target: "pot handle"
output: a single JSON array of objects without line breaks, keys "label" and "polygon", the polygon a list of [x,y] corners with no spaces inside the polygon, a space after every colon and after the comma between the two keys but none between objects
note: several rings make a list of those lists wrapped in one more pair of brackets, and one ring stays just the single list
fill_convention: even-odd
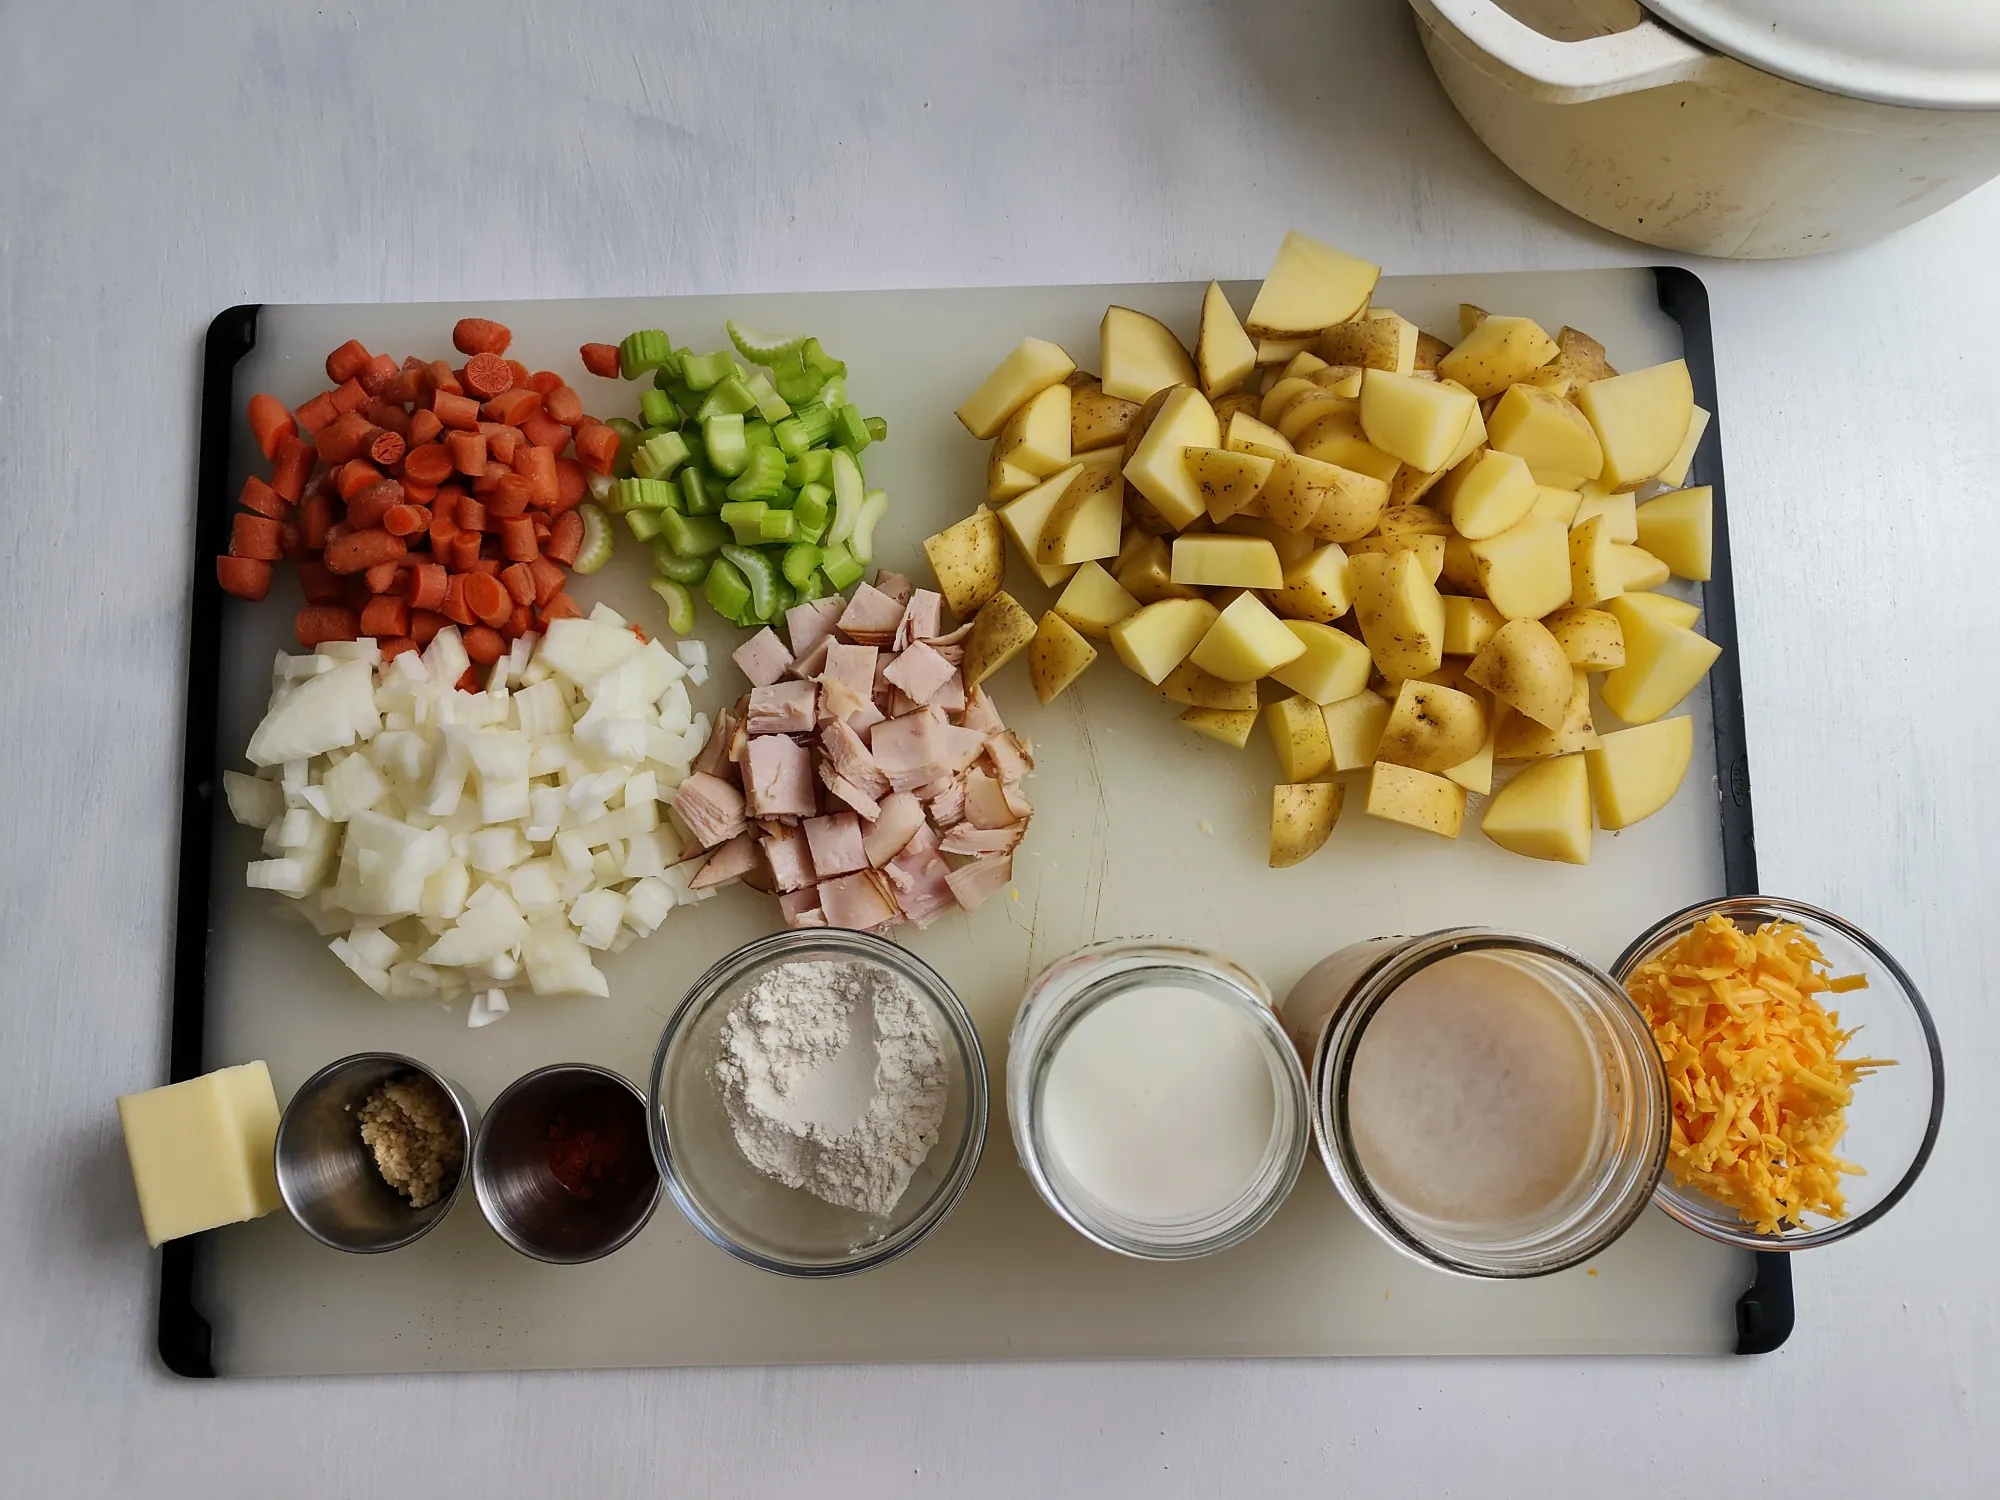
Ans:
[{"label": "pot handle", "polygon": [[1576,42],[1561,42],[1536,31],[1490,0],[1410,0],[1419,15],[1451,45],[1453,30],[1471,51],[1468,60],[1490,72],[1497,68],[1522,90],[1553,103],[1574,103],[1630,93],[1687,81],[1706,71],[1714,59],[1711,53],[1646,15],[1629,30]]}]

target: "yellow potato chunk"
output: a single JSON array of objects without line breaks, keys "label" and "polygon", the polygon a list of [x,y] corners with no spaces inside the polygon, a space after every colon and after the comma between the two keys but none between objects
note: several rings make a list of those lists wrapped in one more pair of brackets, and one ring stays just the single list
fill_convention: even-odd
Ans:
[{"label": "yellow potato chunk", "polygon": [[1242,593],[1220,612],[1188,658],[1199,668],[1227,682],[1253,682],[1303,654],[1306,646],[1253,593]]},{"label": "yellow potato chunk", "polygon": [[1186,709],[1179,715],[1179,722],[1200,734],[1238,749],[1245,748],[1254,732],[1259,716],[1255,707],[1239,710],[1193,706]]},{"label": "yellow potato chunk", "polygon": [[1373,309],[1365,315],[1327,328],[1320,336],[1318,354],[1331,365],[1376,370],[1406,375],[1413,373],[1419,332],[1413,324],[1386,309],[1378,317]]},{"label": "yellow potato chunk", "polygon": [[1538,324],[1524,317],[1488,317],[1468,332],[1437,366],[1439,378],[1457,381],[1481,399],[1500,395],[1511,385],[1528,379],[1534,372],[1557,356],[1558,346]]},{"label": "yellow potato chunk", "polygon": [[1304,339],[1356,316],[1367,304],[1380,275],[1380,268],[1297,231],[1289,231],[1285,237],[1244,323],[1248,333],[1261,339],[1285,340]]},{"label": "yellow potato chunk", "polygon": [[1580,668],[1572,668],[1573,684],[1569,703],[1560,723],[1553,727],[1540,724],[1522,714],[1509,713],[1498,735],[1495,750],[1496,758],[1502,761],[1540,760],[1590,749],[1600,742],[1593,723],[1588,675]]},{"label": "yellow potato chunk", "polygon": [[1571,582],[1570,603],[1577,608],[1594,605],[1623,593],[1625,571],[1617,554],[1617,544],[1611,541],[1604,516],[1591,516],[1569,531],[1567,536]]},{"label": "yellow potato chunk", "polygon": [[1294,531],[1308,530],[1325,540],[1339,542],[1356,540],[1372,530],[1387,506],[1388,486],[1384,481],[1301,454],[1282,456],[1276,463],[1257,504],[1261,514],[1283,529]]},{"label": "yellow potato chunk", "polygon": [[1416,553],[1404,552],[1358,554],[1349,558],[1357,622],[1379,670],[1391,680],[1425,676],[1440,669],[1443,656],[1444,605],[1436,587]]},{"label": "yellow potato chunk", "polygon": [[1574,489],[1560,488],[1538,483],[1534,503],[1528,513],[1527,520],[1552,521],[1567,527],[1574,522],[1582,502],[1582,495]]},{"label": "yellow potato chunk", "polygon": [[1170,599],[1190,599],[1199,597],[1198,592],[1189,586],[1172,583],[1170,552],[1164,539],[1133,530],[1127,537],[1139,540],[1114,568],[1115,580],[1142,605]]},{"label": "yellow potato chunk", "polygon": [[1107,308],[1100,326],[1100,378],[1103,391],[1114,398],[1143,403],[1160,390],[1179,385],[1194,387],[1198,378],[1194,363],[1173,332],[1152,316],[1115,304]]},{"label": "yellow potato chunk", "polygon": [[1608,607],[1618,618],[1624,633],[1626,664],[1605,674],[1600,688],[1605,704],[1628,725],[1646,724],[1663,717],[1688,696],[1720,654],[1721,648],[1691,630],[1667,624],[1645,608],[1633,606],[1625,596],[1611,601]]},{"label": "yellow potato chunk", "polygon": [[1664,493],[1638,507],[1635,514],[1636,543],[1666,564],[1675,575],[1694,581],[1706,581],[1711,577],[1713,542],[1713,511],[1712,490],[1706,486]]},{"label": "yellow potato chunk", "polygon": [[1451,838],[1460,836],[1465,810],[1465,788],[1441,776],[1387,762],[1376,762],[1371,769],[1365,812],[1371,816]]},{"label": "yellow potato chunk", "polygon": [[1687,433],[1673,459],[1654,477],[1669,487],[1678,488],[1685,483],[1700,443],[1712,418],[1709,412],[1697,405],[1693,410]]},{"label": "yellow potato chunk", "polygon": [[1569,755],[1531,765],[1500,789],[1488,807],[1480,827],[1489,839],[1509,851],[1532,858],[1583,865],[1590,861],[1592,824],[1590,786],[1582,755]]},{"label": "yellow potato chunk", "polygon": [[1442,575],[1444,556],[1448,541],[1447,536],[1425,533],[1403,532],[1368,537],[1348,543],[1346,549],[1350,558],[1363,553],[1411,552],[1419,558],[1430,581],[1435,585]]},{"label": "yellow potato chunk", "polygon": [[1005,424],[995,440],[994,455],[1001,462],[1018,467],[1037,477],[1046,477],[1071,463],[1071,386],[1059,382],[1033,395]]},{"label": "yellow potato chunk", "polygon": [[1073,361],[1059,346],[1042,339],[1026,338],[1017,346],[955,414],[975,439],[993,439],[1016,411],[1042,390],[1061,383],[1076,369]]},{"label": "yellow potato chunk", "polygon": [[968,517],[924,541],[923,547],[948,608],[961,617],[971,616],[999,590],[1005,569],[1003,531],[997,515],[982,504]]},{"label": "yellow potato chunk", "polygon": [[1539,724],[1553,728],[1563,722],[1573,694],[1573,671],[1555,637],[1536,619],[1510,619],[1495,633],[1466,669],[1466,679],[1492,692],[1495,697]]},{"label": "yellow potato chunk", "polygon": [[1442,597],[1445,610],[1443,649],[1446,655],[1475,656],[1505,622],[1506,618],[1487,600],[1474,597],[1450,595]]},{"label": "yellow potato chunk", "polygon": [[1531,473],[1522,458],[1491,449],[1471,460],[1464,477],[1455,486],[1450,497],[1452,528],[1469,540],[1477,541],[1500,534],[1522,521],[1534,506],[1537,490]]},{"label": "yellow potato chunk", "polygon": [[1146,605],[1111,628],[1110,637],[1115,653],[1132,670],[1156,686],[1193,651],[1219,616],[1214,606],[1203,599],[1166,599]]},{"label": "yellow potato chunk", "polygon": [[1392,709],[1391,702],[1371,690],[1364,690],[1351,697],[1323,706],[1322,713],[1335,770],[1343,772],[1361,769],[1375,761],[1377,748]]},{"label": "yellow potato chunk", "polygon": [[1297,452],[1304,456],[1382,481],[1386,487],[1402,467],[1400,460],[1369,443],[1361,429],[1357,401],[1321,409],[1315,420],[1297,433],[1294,443]]},{"label": "yellow potato chunk", "polygon": [[1061,587],[1072,570],[1065,566],[1040,563],[1039,550],[1050,518],[1068,490],[1084,472],[1084,465],[1072,464],[1001,507],[997,513],[1000,526],[1011,540],[1020,556],[1041,583],[1049,587]]},{"label": "yellow potato chunk", "polygon": [[1666,583],[1672,575],[1666,563],[1641,547],[1613,544],[1614,567],[1623,590],[1649,590]]},{"label": "yellow potato chunk", "polygon": [[1073,374],[1066,383],[1071,385],[1071,450],[1074,455],[1106,447],[1122,447],[1131,426],[1141,410],[1142,404],[1107,395],[1097,379]]},{"label": "yellow potato chunk", "polygon": [[1616,616],[1605,610],[1573,607],[1553,612],[1542,621],[1557,641],[1571,665],[1593,670],[1601,670],[1622,665],[1624,661],[1623,631]]},{"label": "yellow potato chunk", "polygon": [[1285,780],[1302,783],[1332,767],[1333,757],[1326,724],[1320,707],[1301,694],[1271,703],[1264,710],[1264,719]]},{"label": "yellow potato chunk", "polygon": [[1572,402],[1533,386],[1518,384],[1505,390],[1487,421],[1488,440],[1494,449],[1518,456],[1533,469],[1561,471],[1585,480],[1597,479],[1603,467],[1602,447],[1588,420]]},{"label": "yellow potato chunk", "polygon": [[1376,752],[1377,759],[1443,775],[1476,753],[1487,738],[1487,715],[1477,697],[1442,684],[1412,680],[1402,682]]},{"label": "yellow potato chunk", "polygon": [[1608,733],[1585,756],[1598,822],[1607,831],[1629,827],[1664,808],[1681,785],[1693,757],[1694,729],[1692,717],[1681,716]]},{"label": "yellow potato chunk", "polygon": [[1501,727],[1512,714],[1505,705],[1495,703],[1488,717],[1488,732],[1479,750],[1458,765],[1446,769],[1442,775],[1473,793],[1485,796],[1491,792],[1497,737]]},{"label": "yellow potato chunk", "polygon": [[1289,618],[1326,623],[1344,616],[1351,607],[1350,563],[1344,549],[1337,544],[1329,543],[1312,550],[1305,558],[1286,564],[1281,589],[1271,595],[1268,602],[1273,611]]},{"label": "yellow potato chunk", "polygon": [[1039,477],[999,458],[997,448],[989,457],[987,469],[987,501],[996,505],[1013,499],[1037,486],[1042,481]]},{"label": "yellow potato chunk", "polygon": [[1204,295],[1196,344],[1195,361],[1202,390],[1211,400],[1239,386],[1255,366],[1257,351],[1254,341],[1250,339],[1219,284],[1211,280]]},{"label": "yellow potato chunk", "polygon": [[1601,517],[1608,539],[1613,543],[1634,544],[1637,540],[1636,503],[1634,495],[1609,493],[1594,483],[1583,490],[1570,524],[1574,528],[1594,517]]},{"label": "yellow potato chunk", "polygon": [[1189,661],[1184,661],[1168,674],[1158,686],[1161,693],[1171,701],[1191,706],[1232,711],[1256,711],[1259,700],[1256,683],[1229,682],[1209,674]]},{"label": "yellow potato chunk", "polygon": [[1078,568],[1055,603],[1054,610],[1080,634],[1097,639],[1106,639],[1112,627],[1139,609],[1139,601],[1123,588],[1099,562],[1091,561]]},{"label": "yellow potato chunk", "polygon": [[968,687],[981,683],[1023,650],[1036,638],[1036,620],[1005,591],[997,593],[978,610],[965,644],[962,672]]},{"label": "yellow potato chunk", "polygon": [[1224,446],[1228,451],[1275,459],[1294,451],[1292,443],[1273,428],[1247,412],[1238,412],[1228,418]]},{"label": "yellow potato chunk", "polygon": [[1322,623],[1288,619],[1282,622],[1304,647],[1302,655],[1271,670],[1271,679],[1323,706],[1349,698],[1365,689],[1374,666],[1368,648],[1352,635]]},{"label": "yellow potato chunk", "polygon": [[1199,391],[1188,385],[1172,389],[1124,468],[1123,475],[1172,529],[1179,531],[1206,512],[1205,500],[1184,459],[1187,448],[1217,448],[1221,434],[1214,411]]},{"label": "yellow potato chunk", "polygon": [[1188,448],[1185,454],[1185,462],[1212,521],[1220,522],[1242,511],[1256,500],[1270,477],[1274,464],[1272,457],[1215,448]]},{"label": "yellow potato chunk", "polygon": [[1042,617],[1029,648],[1030,679],[1040,703],[1046,706],[1071,685],[1097,658],[1097,650],[1058,614],[1051,610]]},{"label": "yellow potato chunk", "polygon": [[1362,375],[1359,414],[1363,434],[1371,445],[1424,472],[1442,468],[1456,449],[1478,405],[1470,393],[1461,388],[1379,369],[1368,369]]},{"label": "yellow potato chunk", "polygon": [[1603,445],[1604,463],[1599,479],[1607,490],[1629,490],[1663,472],[1678,454],[1692,421],[1693,399],[1689,374],[1684,360],[1675,360],[1630,373],[1596,381],[1584,386],[1575,399]]},{"label": "yellow potato chunk", "polygon": [[1620,618],[1624,609],[1636,610],[1666,626],[1693,628],[1700,616],[1700,606],[1659,592],[1629,592],[1621,597]]},{"label": "yellow potato chunk", "polygon": [[1037,544],[1036,561],[1044,567],[1069,568],[1088,560],[1114,558],[1120,549],[1122,518],[1122,480],[1118,469],[1107,464],[1084,464],[1081,473],[1065,489],[1050,512]]},{"label": "yellow potato chunk", "polygon": [[1344,788],[1336,782],[1276,785],[1273,792],[1269,861],[1270,868],[1287,868],[1303,861],[1325,844],[1338,819],[1344,798]]},{"label": "yellow potato chunk", "polygon": [[[1571,588],[1567,531],[1557,523],[1525,520],[1496,536],[1467,543],[1467,552],[1475,568],[1478,587],[1506,617],[1536,619],[1570,602]],[[1452,569],[1449,548],[1446,561],[1447,577]]]},{"label": "yellow potato chunk", "polygon": [[1173,582],[1195,586],[1277,590],[1284,586],[1283,570],[1276,550],[1270,542],[1257,537],[1212,533],[1177,536],[1171,546],[1171,575]]}]

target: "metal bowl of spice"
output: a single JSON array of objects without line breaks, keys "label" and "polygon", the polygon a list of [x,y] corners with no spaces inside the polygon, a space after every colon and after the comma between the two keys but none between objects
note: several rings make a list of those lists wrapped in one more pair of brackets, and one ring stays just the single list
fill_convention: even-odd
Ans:
[{"label": "metal bowl of spice", "polygon": [[906,949],[871,934],[833,929],[798,929],[755,940],[716,963],[688,992],[664,1028],[651,1075],[649,1121],[652,1147],[668,1190],[690,1222],[721,1249],[760,1269],[801,1277],[828,1277],[868,1270],[912,1249],[944,1220],[968,1188],[983,1146],[990,1105],[983,1052],[972,1020],[950,985]]},{"label": "metal bowl of spice", "polygon": [[448,1213],[463,1186],[465,1158],[478,1113],[466,1092],[420,1062],[400,1054],[373,1052],[350,1055],[326,1066],[303,1083],[284,1110],[276,1137],[275,1164],[279,1192],[294,1219],[312,1236],[332,1248],[355,1253],[377,1253],[401,1248],[422,1237]]},{"label": "metal bowl of spice", "polygon": [[552,1264],[579,1264],[599,1259],[628,1243],[649,1221],[660,1198],[660,1180],[647,1139],[646,1098],[630,1081],[610,1070],[586,1064],[554,1064],[516,1079],[489,1107],[473,1147],[471,1172],[476,1198],[490,1225],[513,1249]]}]

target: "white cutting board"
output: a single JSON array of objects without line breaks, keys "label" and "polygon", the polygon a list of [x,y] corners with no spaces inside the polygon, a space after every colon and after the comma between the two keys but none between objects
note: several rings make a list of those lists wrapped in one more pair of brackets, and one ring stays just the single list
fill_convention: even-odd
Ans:
[{"label": "white cutting board", "polygon": [[[1754,1259],[1691,1235],[1654,1211],[1588,1269],[1510,1286],[1457,1280],[1415,1265],[1382,1245],[1342,1208],[1315,1157],[1276,1221],[1244,1246],[1198,1263],[1145,1265],[1090,1246],[1040,1204],[1018,1165],[1001,1103],[1006,1034],[1025,981],[1045,963],[1092,939],[1155,933],[1213,946],[1258,971],[1278,995],[1332,948],[1375,935],[1476,923],[1539,932],[1607,965],[1657,915],[1725,889],[1705,693],[1696,696],[1698,763],[1672,806],[1632,831],[1599,837],[1587,869],[1520,860],[1469,831],[1456,843],[1367,820],[1352,789],[1347,814],[1322,853],[1288,872],[1265,868],[1266,818],[1275,762],[1261,735],[1240,753],[1185,732],[1162,701],[1107,655],[1075,689],[1043,711],[1017,663],[991,685],[1001,712],[1036,744],[1035,823],[1016,861],[1016,892],[902,938],[956,986],[981,1027],[996,1099],[985,1156],[969,1196],[929,1242],[887,1268],[835,1282],[795,1282],[743,1267],[700,1238],[665,1197],[651,1224],[621,1252],[588,1267],[549,1267],[517,1255],[486,1226],[469,1191],[439,1230],[400,1253],[351,1257],[316,1244],[282,1213],[210,1236],[196,1280],[196,1306],[213,1321],[216,1372],[239,1374],[1060,1357],[1728,1351]],[[811,331],[849,365],[853,398],[889,421],[890,441],[867,454],[869,478],[893,496],[878,561],[926,577],[918,542],[982,499],[985,448],[962,431],[951,409],[1024,334],[1053,338],[1094,368],[1097,323],[1108,300],[1155,313],[1193,343],[1200,286],[1147,285],[455,305],[265,308],[236,380],[237,409],[259,389],[295,404],[322,387],[324,353],[353,336],[375,351],[443,355],[459,315],[493,315],[513,327],[518,358],[568,375],[598,416],[631,415],[635,388],[582,375],[576,346],[652,325],[697,348],[721,346],[726,315],[760,329]],[[504,1024],[470,1032],[463,1007],[385,1003],[350,976],[302,924],[277,919],[269,897],[241,886],[256,840],[223,813],[215,851],[206,1066],[265,1058],[282,1099],[325,1062],[367,1048],[422,1057],[486,1103],[521,1072],[558,1060],[607,1064],[643,1084],[662,1023],[690,980],[731,947],[776,925],[774,902],[742,888],[673,915],[658,934],[608,962],[610,1000],[520,1000]],[[1385,280],[1377,301],[1451,337],[1460,300],[1592,331],[1627,369],[1679,354],[1679,328],[1658,310],[1648,271]],[[229,603],[221,688],[221,765],[237,767],[299,598],[288,577],[260,607]],[[645,589],[644,549],[627,543],[608,569],[572,589],[664,631],[663,610]],[[722,666],[706,691],[711,709],[741,691],[725,655],[739,637],[703,608],[701,630]],[[1049,597],[1014,564],[1007,587],[1038,613]],[[237,483],[254,453],[239,430]],[[1255,290],[1231,287],[1240,311]]]}]

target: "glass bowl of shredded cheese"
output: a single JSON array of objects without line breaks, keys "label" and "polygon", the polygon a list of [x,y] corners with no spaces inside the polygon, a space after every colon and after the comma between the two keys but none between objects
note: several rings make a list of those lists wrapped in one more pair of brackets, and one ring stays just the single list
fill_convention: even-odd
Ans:
[{"label": "glass bowl of shredded cheese", "polygon": [[1655,1199],[1671,1217],[1710,1238],[1752,1249],[1790,1251],[1833,1243],[1880,1219],[1909,1191],[1928,1160],[1942,1116],[1943,1072],[1936,1030],[1918,989],[1895,959],[1858,928],[1825,910],[1775,897],[1742,897],[1699,904],[1665,918],[1628,947],[1613,971],[1653,1028],[1667,1077],[1673,1121],[1667,1164]]}]

